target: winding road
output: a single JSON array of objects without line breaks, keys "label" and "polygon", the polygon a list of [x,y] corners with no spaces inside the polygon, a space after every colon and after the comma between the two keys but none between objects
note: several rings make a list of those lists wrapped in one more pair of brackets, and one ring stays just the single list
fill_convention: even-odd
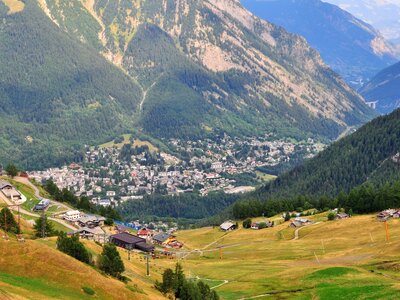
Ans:
[{"label": "winding road", "polygon": [[[34,190],[34,195],[38,198],[42,198],[39,189],[34,185],[26,178],[20,177],[16,177],[13,179],[21,183],[30,187]],[[50,220],[56,222],[62,225],[67,228],[75,231],[77,228],[71,225],[67,222],[63,220],[55,218],[49,217],[47,218]],[[18,211],[18,207],[11,205],[16,205],[13,203],[6,197],[1,193],[0,194],[0,199],[4,201],[7,205],[11,206],[11,210]],[[39,214],[26,210],[21,207],[20,206],[19,210],[21,214],[27,215],[32,217],[39,218],[40,216]],[[51,203],[62,206],[69,210],[70,208],[64,204],[52,200]]]}]

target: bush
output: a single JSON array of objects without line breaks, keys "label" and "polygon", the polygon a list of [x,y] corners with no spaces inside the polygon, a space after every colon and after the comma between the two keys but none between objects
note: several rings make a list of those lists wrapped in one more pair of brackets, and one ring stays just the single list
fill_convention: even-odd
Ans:
[{"label": "bush", "polygon": [[332,212],[331,211],[328,215],[328,220],[331,221],[335,220],[336,214]]},{"label": "bush", "polygon": [[82,290],[87,294],[92,296],[95,295],[95,291],[92,289],[88,287],[82,287]]},{"label": "bush", "polygon": [[247,228],[245,229],[251,228],[252,220],[250,218],[246,218],[248,219],[244,220],[242,226],[243,224],[243,228]]},{"label": "bush", "polygon": [[262,223],[259,223],[258,227],[259,229],[263,229],[267,228],[267,224],[264,222],[260,222]]},{"label": "bush", "polygon": [[68,236],[64,233],[60,233],[60,234],[57,240],[57,249],[66,254],[80,261],[88,264],[92,264],[92,257],[91,255],[85,247],[79,240],[79,236],[66,237]]}]

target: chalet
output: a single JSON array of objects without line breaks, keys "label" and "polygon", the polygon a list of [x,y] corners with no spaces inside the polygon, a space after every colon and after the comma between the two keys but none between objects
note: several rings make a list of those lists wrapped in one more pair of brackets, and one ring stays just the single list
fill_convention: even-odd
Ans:
[{"label": "chalet", "polygon": [[86,215],[77,220],[78,225],[81,227],[83,227],[94,228],[99,226],[103,226],[106,219],[105,217],[93,215]]},{"label": "chalet", "polygon": [[295,228],[296,228],[312,224],[313,223],[309,220],[305,218],[296,218],[291,222],[290,227]]},{"label": "chalet", "polygon": [[378,221],[384,222],[390,219],[391,218],[400,218],[400,210],[392,209],[387,209],[387,210],[380,212],[377,216]]},{"label": "chalet", "polygon": [[153,236],[153,242],[156,244],[161,245],[165,243],[170,237],[170,235],[166,233],[159,233]]},{"label": "chalet", "polygon": [[266,225],[265,229],[266,228],[274,227],[273,226],[273,222],[272,222],[268,220],[265,220],[257,222],[251,224],[251,229],[257,230],[261,228],[259,228],[261,223],[265,223]]},{"label": "chalet", "polygon": [[69,211],[65,213],[63,218],[68,221],[73,222],[81,218],[82,216],[81,212],[77,211],[79,210],[75,210],[73,211]]},{"label": "chalet", "polygon": [[153,237],[154,233],[152,230],[145,228],[140,229],[137,233],[137,236],[143,238],[147,240],[149,240]]},{"label": "chalet", "polygon": [[73,232],[74,235],[79,234],[79,237],[84,239],[93,240],[98,240],[100,237],[104,237],[105,233],[100,227],[91,228],[85,227],[83,227]]},{"label": "chalet", "polygon": [[346,219],[350,217],[348,214],[344,213],[337,213],[335,219],[338,220]]},{"label": "chalet", "polygon": [[20,192],[16,190],[17,189],[8,182],[3,180],[0,180],[0,190],[7,198],[11,200],[16,201],[22,200],[22,196]]},{"label": "chalet", "polygon": [[42,199],[33,209],[33,211],[42,211],[47,209],[50,204],[50,200],[46,199]]},{"label": "chalet", "polygon": [[146,240],[137,236],[127,233],[121,233],[114,235],[110,236],[109,241],[111,243],[112,243],[117,246],[126,249],[131,250],[135,249],[146,252],[153,252],[154,250],[154,246],[146,243]]},{"label": "chalet", "polygon": [[231,221],[228,221],[224,222],[224,223],[220,225],[220,229],[224,231],[231,231],[235,229],[236,229],[236,225],[232,222]]}]

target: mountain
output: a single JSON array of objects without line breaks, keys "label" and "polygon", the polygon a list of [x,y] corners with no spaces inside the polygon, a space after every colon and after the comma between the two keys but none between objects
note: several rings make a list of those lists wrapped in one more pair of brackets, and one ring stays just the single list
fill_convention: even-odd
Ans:
[{"label": "mountain", "polygon": [[212,1],[208,0],[197,1],[191,0],[170,1],[42,0],[35,1],[3,0],[0,4],[0,73],[0,122],[3,129],[0,134],[0,160],[4,163],[12,161],[27,169],[49,166],[81,158],[80,152],[84,144],[97,145],[125,132],[163,139],[172,137],[190,139],[223,131],[233,135],[255,135],[273,132],[278,136],[301,138],[313,136],[324,139],[334,139],[349,126],[357,126],[375,116],[361,97],[345,84],[322,60],[317,52],[311,48],[304,39],[253,16],[235,0]]},{"label": "mountain", "polygon": [[353,188],[368,182],[379,186],[400,179],[400,160],[396,160],[396,154],[400,153],[400,109],[391,114],[375,119],[352,134],[334,143],[315,157],[309,160],[303,165],[295,168],[264,187],[258,193],[261,198],[271,198],[303,195],[320,196],[324,195],[337,196],[341,191],[348,192]]},{"label": "mountain", "polygon": [[372,25],[379,30],[388,41],[395,45],[397,55],[400,56],[400,2],[396,0],[324,0],[324,2],[328,2],[339,6],[343,9],[350,12],[358,18]]},{"label": "mountain", "polygon": [[291,32],[304,36],[310,44],[318,50],[326,63],[335,71],[342,75],[348,83],[355,87],[359,87],[382,69],[396,62],[395,54],[390,44],[386,42],[382,35],[371,26],[336,6],[317,0],[274,0],[270,1],[242,0],[242,4],[248,9],[258,16],[282,27]]},{"label": "mountain", "polygon": [[373,79],[360,89],[360,93],[369,101],[376,102],[376,109],[383,114],[387,114],[400,107],[400,63],[396,64],[383,70],[376,75]]}]

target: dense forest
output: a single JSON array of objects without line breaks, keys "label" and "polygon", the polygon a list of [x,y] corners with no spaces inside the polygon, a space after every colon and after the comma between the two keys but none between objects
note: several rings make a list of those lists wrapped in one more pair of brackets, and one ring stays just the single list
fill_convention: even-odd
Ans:
[{"label": "dense forest", "polygon": [[203,197],[199,195],[190,193],[177,196],[149,195],[145,195],[142,200],[129,201],[124,204],[118,209],[122,216],[128,220],[132,220],[151,216],[164,217],[169,217],[179,219],[187,219],[195,221],[201,219],[212,216],[219,213],[239,199],[240,195],[229,195],[222,193],[213,193]]},{"label": "dense forest", "polygon": [[389,183],[379,187],[368,184],[353,189],[347,194],[343,192],[336,197],[320,196],[310,197],[312,196],[299,196],[291,198],[279,199],[275,199],[267,201],[254,200],[238,201],[232,206],[230,212],[232,217],[238,219],[244,219],[250,217],[257,217],[263,215],[270,217],[282,212],[291,211],[297,211],[301,212],[313,208],[320,210],[325,210],[337,208],[344,208],[346,212],[350,212],[360,214],[378,212],[390,208],[395,208],[400,207],[400,180],[391,184]]},{"label": "dense forest", "polygon": [[119,134],[127,132],[132,127],[132,115],[136,110],[142,93],[139,87],[132,79],[91,49],[60,30],[44,13],[34,1],[27,1],[23,12],[15,14],[7,14],[8,8],[0,1],[0,159],[0,163],[14,162],[23,169],[42,168],[82,159],[83,144],[95,144],[111,140]]},{"label": "dense forest", "polygon": [[334,143],[315,157],[307,161],[303,164],[280,176],[275,180],[257,191],[253,196],[265,200],[269,198],[286,197],[304,194],[319,196],[323,195],[336,196],[340,191],[348,192],[352,189],[368,181],[381,185],[388,181],[393,181],[400,178],[400,174],[397,163],[392,160],[393,156],[400,152],[400,109],[390,115],[378,117],[352,134]]}]

